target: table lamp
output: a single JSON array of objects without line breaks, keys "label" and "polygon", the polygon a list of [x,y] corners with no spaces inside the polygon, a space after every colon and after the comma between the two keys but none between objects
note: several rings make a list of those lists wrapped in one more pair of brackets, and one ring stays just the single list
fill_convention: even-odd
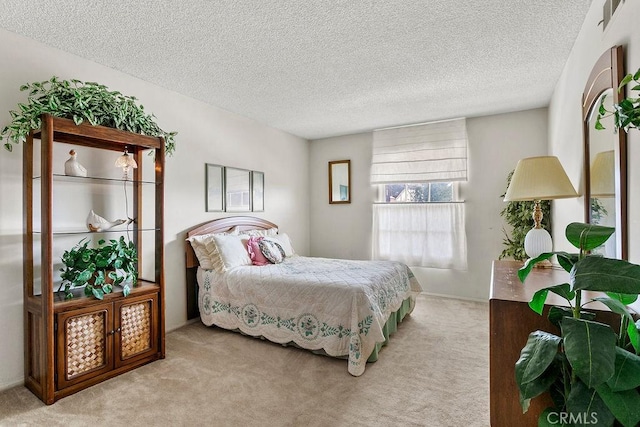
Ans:
[{"label": "table lamp", "polygon": [[123,180],[128,180],[130,177],[129,172],[132,168],[136,168],[138,167],[137,163],[134,158],[135,157],[130,156],[126,148],[125,147],[124,153],[115,160],[115,166],[122,168],[123,172]]},{"label": "table lamp", "polygon": [[545,252],[551,252],[553,248],[551,236],[541,225],[543,215],[540,205],[540,200],[546,200],[579,197],[565,172],[558,158],[554,156],[542,156],[522,159],[518,162],[504,198],[504,202],[517,201],[534,201],[534,210],[533,214],[534,226],[525,237],[525,252],[529,258],[534,258]]}]

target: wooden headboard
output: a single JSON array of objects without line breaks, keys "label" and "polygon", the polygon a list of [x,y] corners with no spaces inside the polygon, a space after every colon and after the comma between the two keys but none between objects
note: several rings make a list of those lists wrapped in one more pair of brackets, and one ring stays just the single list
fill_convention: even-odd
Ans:
[{"label": "wooden headboard", "polygon": [[[232,216],[216,219],[199,225],[187,231],[186,238],[201,235],[227,232],[236,227],[240,231],[255,229],[265,229],[276,228],[277,225],[266,220],[260,218],[245,216]],[[189,241],[185,241],[186,278],[187,292],[187,316],[189,320],[199,316],[198,301],[198,288],[196,276],[199,263],[194,251]]]}]

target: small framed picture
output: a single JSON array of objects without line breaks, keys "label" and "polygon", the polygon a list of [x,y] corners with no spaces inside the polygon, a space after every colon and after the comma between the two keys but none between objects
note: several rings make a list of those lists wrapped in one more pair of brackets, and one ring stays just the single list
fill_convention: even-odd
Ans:
[{"label": "small framed picture", "polygon": [[264,211],[264,172],[252,171],[252,211],[257,212]]},{"label": "small framed picture", "polygon": [[250,199],[251,191],[251,171],[243,169],[229,167],[225,167],[225,178],[224,182],[225,186],[225,207],[227,212],[247,212],[251,211],[251,203]]},{"label": "small framed picture", "polygon": [[205,186],[206,190],[205,205],[206,212],[219,212],[224,211],[224,166],[212,164],[205,164]]}]

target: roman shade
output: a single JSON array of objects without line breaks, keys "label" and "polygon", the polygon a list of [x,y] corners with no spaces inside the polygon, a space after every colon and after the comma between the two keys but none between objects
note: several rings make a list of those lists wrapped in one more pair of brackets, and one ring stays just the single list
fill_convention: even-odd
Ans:
[{"label": "roman shade", "polygon": [[467,181],[467,142],[466,119],[458,119],[415,125],[377,130],[373,132],[373,152],[371,172],[371,184]]}]

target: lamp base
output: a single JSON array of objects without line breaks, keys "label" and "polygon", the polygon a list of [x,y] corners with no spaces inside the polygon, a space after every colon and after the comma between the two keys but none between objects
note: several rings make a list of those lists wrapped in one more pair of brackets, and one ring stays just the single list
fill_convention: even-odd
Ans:
[{"label": "lamp base", "polygon": [[529,231],[525,237],[524,246],[526,254],[530,258],[535,258],[544,253],[551,252],[553,247],[550,234],[544,228],[534,228]]},{"label": "lamp base", "polygon": [[548,260],[544,260],[544,261],[539,262],[534,265],[534,268],[546,269],[550,269],[553,268],[553,264]]}]

